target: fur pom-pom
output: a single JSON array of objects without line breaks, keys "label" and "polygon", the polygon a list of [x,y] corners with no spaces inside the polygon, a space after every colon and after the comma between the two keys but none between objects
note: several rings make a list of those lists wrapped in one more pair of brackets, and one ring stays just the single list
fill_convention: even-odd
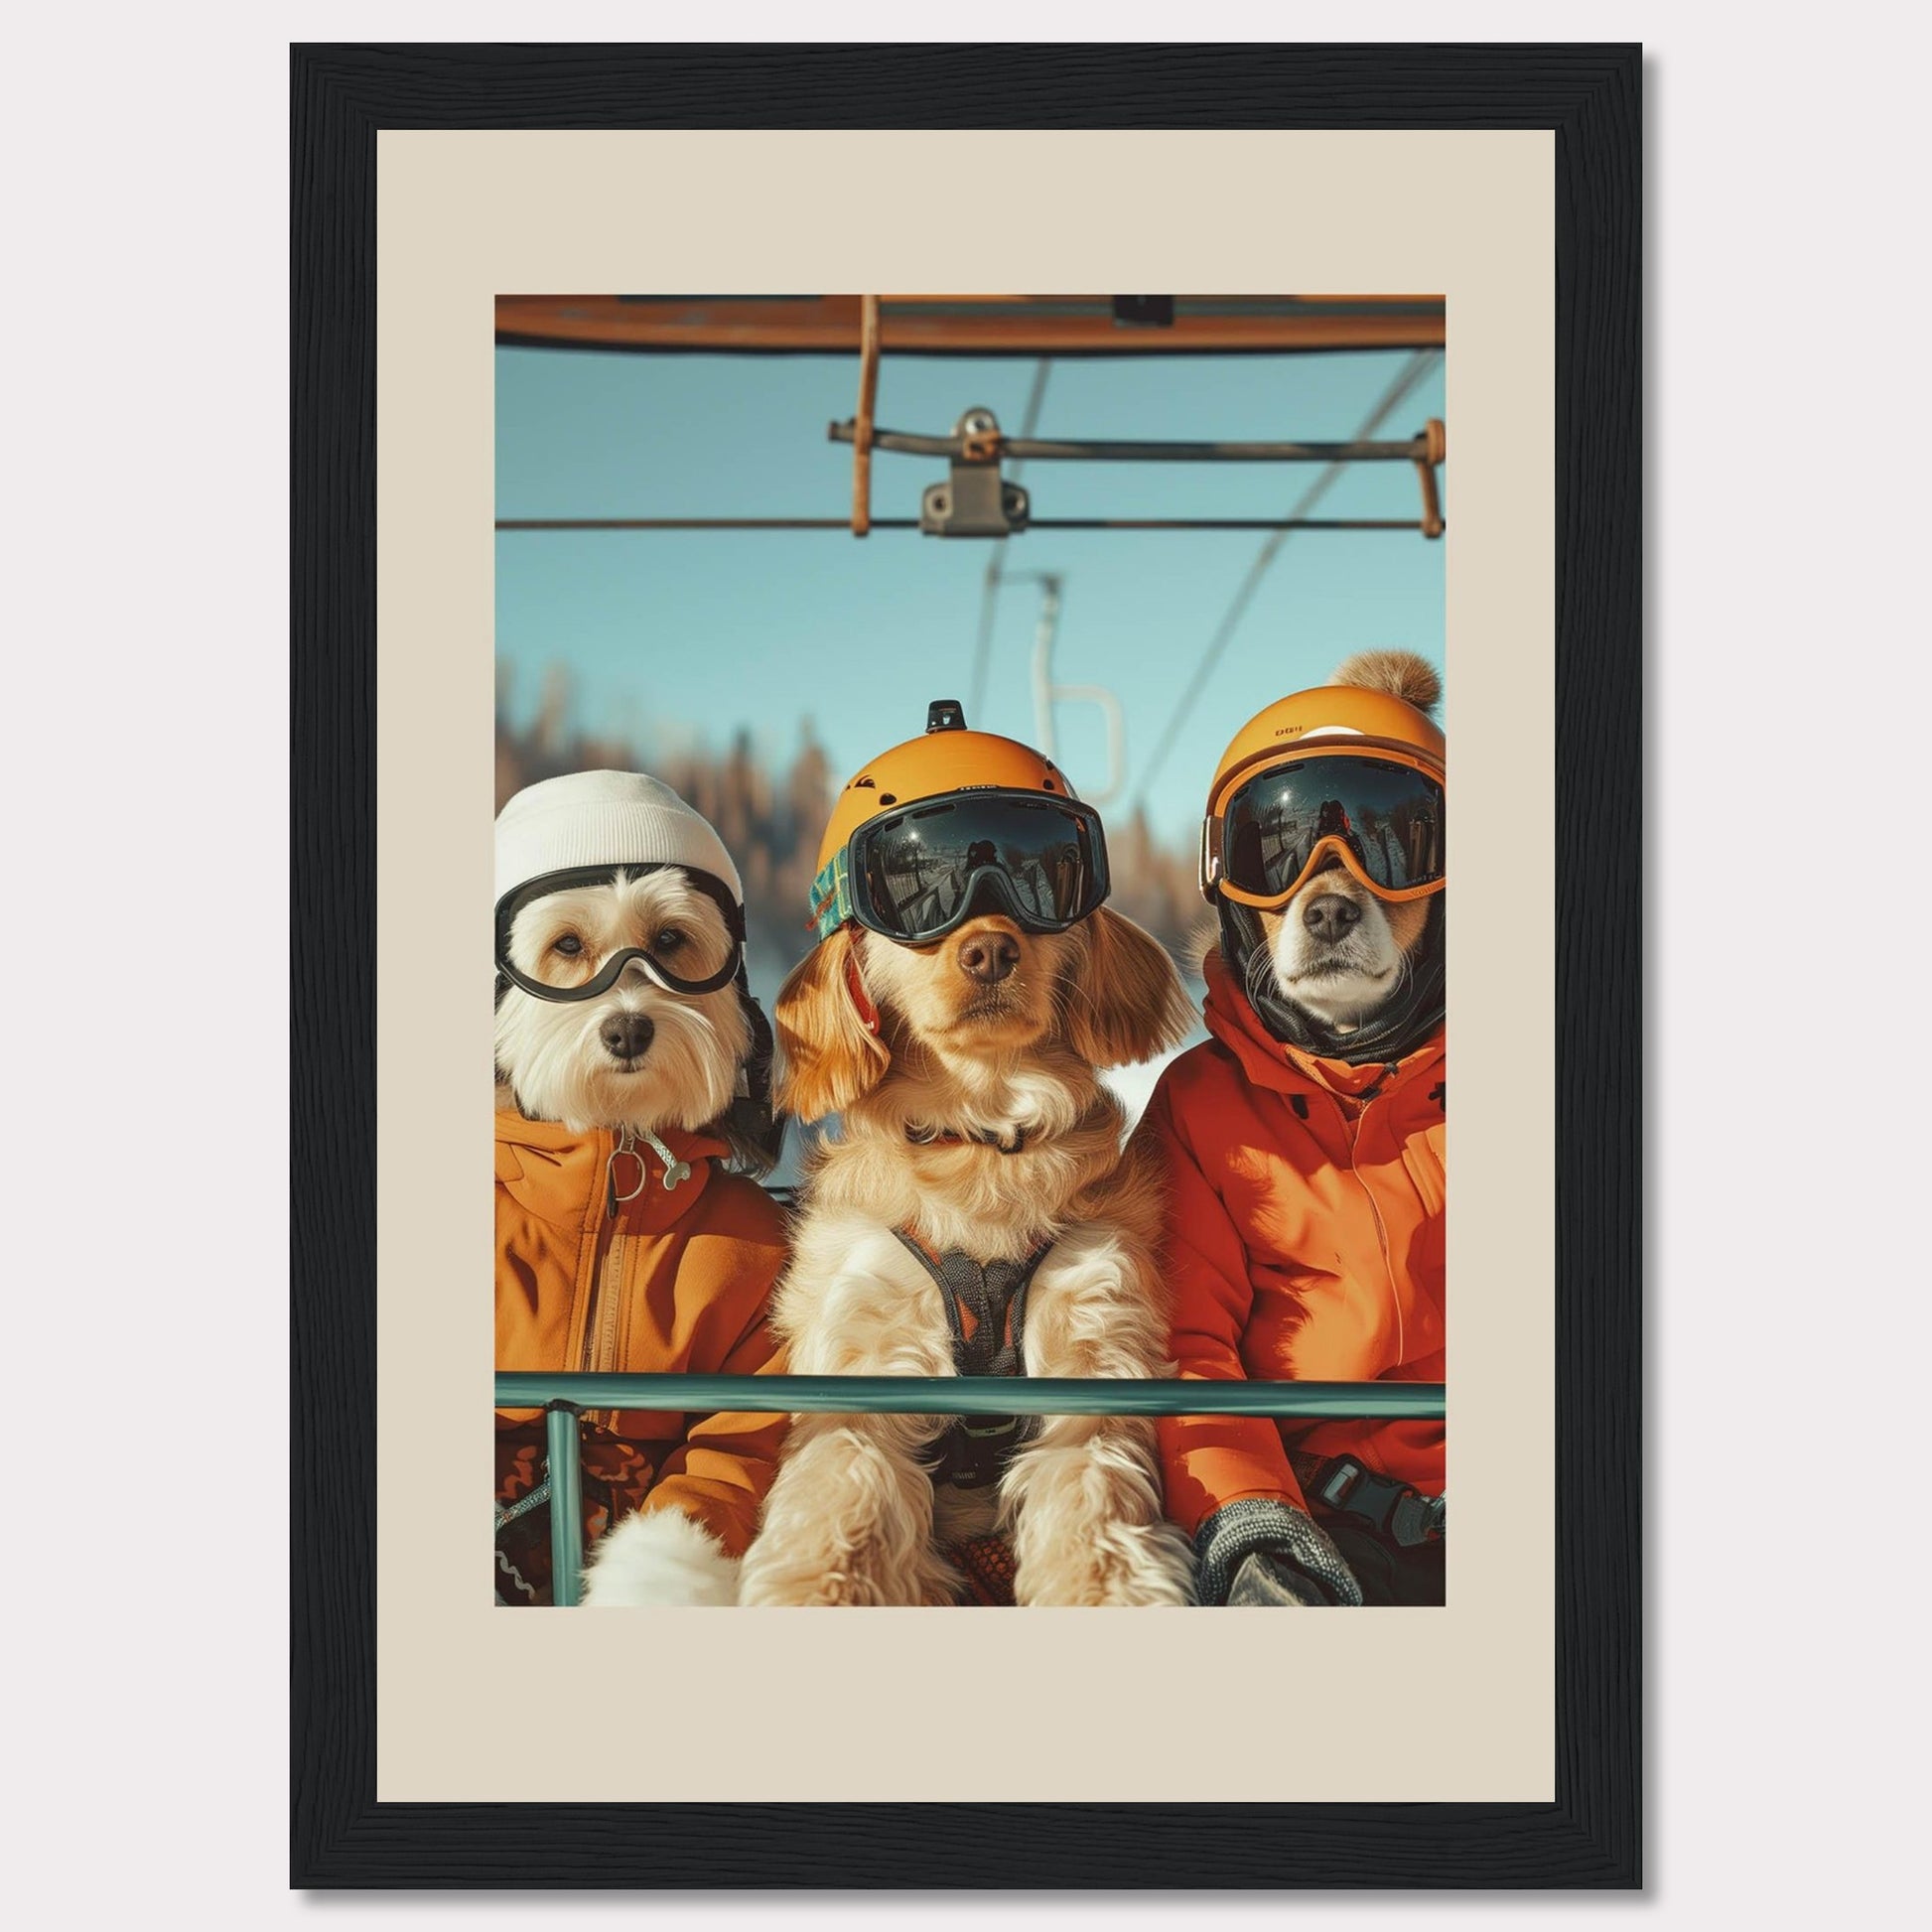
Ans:
[{"label": "fur pom-pom", "polygon": [[584,1607],[626,1607],[656,1605],[732,1605],[737,1599],[738,1564],[703,1526],[680,1510],[670,1507],[624,1517],[598,1543],[585,1574]]},{"label": "fur pom-pom", "polygon": [[1416,652],[1397,649],[1375,649],[1354,653],[1335,669],[1330,683],[1380,691],[1397,697],[1432,717],[1443,695],[1442,679],[1434,666]]}]

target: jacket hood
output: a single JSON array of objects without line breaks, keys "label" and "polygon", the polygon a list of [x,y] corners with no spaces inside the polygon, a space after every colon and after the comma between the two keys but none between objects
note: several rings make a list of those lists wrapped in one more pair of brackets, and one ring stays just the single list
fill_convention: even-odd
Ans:
[{"label": "jacket hood", "polygon": [[1357,1098],[1386,1081],[1391,1064],[1399,1069],[1397,1079],[1443,1055],[1446,1030],[1441,1024],[1419,1047],[1393,1062],[1370,1060],[1360,1064],[1319,1056],[1275,1037],[1235,983],[1218,947],[1203,960],[1207,992],[1202,1011],[1210,1033],[1238,1058],[1248,1078],[1255,1084],[1289,1094],[1315,1086],[1342,1097]]},{"label": "jacket hood", "polygon": [[1301,1046],[1309,1055],[1353,1064],[1388,1065],[1420,1049],[1442,1027],[1446,1010],[1446,957],[1444,945],[1444,895],[1436,894],[1429,899],[1423,935],[1399,990],[1373,1015],[1347,1034],[1335,1032],[1280,994],[1271,984],[1264,990],[1243,981],[1244,969],[1266,953],[1268,940],[1258,911],[1220,896],[1217,905],[1222,957],[1271,1037]]},{"label": "jacket hood", "polygon": [[[559,1123],[531,1121],[511,1107],[497,1106],[494,1117],[496,1178],[526,1210],[541,1219],[572,1226],[592,1227],[607,1212],[606,1168],[619,1139],[613,1129],[578,1130]],[[705,1191],[713,1175],[714,1162],[730,1158],[732,1149],[718,1137],[669,1127],[656,1135],[676,1160],[689,1165],[690,1174],[667,1190],[665,1164],[646,1138],[636,1137],[634,1152],[643,1165],[644,1185],[627,1204],[627,1225],[635,1232],[660,1231],[681,1218]]]}]

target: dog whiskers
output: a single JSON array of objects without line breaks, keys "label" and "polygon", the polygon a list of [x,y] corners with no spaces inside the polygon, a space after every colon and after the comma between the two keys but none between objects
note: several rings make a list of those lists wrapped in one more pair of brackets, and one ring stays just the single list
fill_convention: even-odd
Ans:
[{"label": "dog whiskers", "polygon": [[1070,1017],[1072,999],[1077,997],[1084,1002],[1089,1012],[1097,1015],[1099,1008],[1091,992],[1070,976],[1063,976],[1053,985],[1052,996],[1056,1020],[1064,1021]]}]

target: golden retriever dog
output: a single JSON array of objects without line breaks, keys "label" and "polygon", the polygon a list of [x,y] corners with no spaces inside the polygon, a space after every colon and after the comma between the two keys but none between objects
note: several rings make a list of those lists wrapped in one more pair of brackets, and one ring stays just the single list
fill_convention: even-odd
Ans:
[{"label": "golden retriever dog", "polygon": [[[1006,915],[973,916],[933,945],[909,946],[846,924],[830,934],[789,978],[776,1005],[783,1107],[802,1119],[838,1115],[841,1130],[814,1153],[792,1256],[771,1316],[796,1374],[943,1377],[960,1372],[936,1258],[1009,1289],[1027,1375],[1152,1378],[1168,1374],[1168,1311],[1152,1257],[1162,1206],[1148,1166],[1121,1156],[1124,1112],[1095,1069],[1154,1057],[1181,1037],[1188,1019],[1181,983],[1163,947],[1104,905],[1059,934],[1028,931]],[[913,1415],[798,1415],[740,1582],[743,1604],[942,1604],[957,1601],[962,1582],[945,1549],[994,1533],[1011,1541],[1014,1601],[1032,1604],[1177,1604],[1191,1600],[1191,1552],[1165,1516],[1151,1420],[1059,1415],[1014,1431],[1021,1444],[996,1479],[975,1488],[933,1473],[956,1419]]]}]

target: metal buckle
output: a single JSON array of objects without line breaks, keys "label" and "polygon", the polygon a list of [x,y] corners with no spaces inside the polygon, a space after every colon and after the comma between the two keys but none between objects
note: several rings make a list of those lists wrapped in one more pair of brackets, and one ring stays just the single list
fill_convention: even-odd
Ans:
[{"label": "metal buckle", "polygon": [[1320,1499],[1327,1507],[1338,1510],[1347,1507],[1348,1500],[1367,1473],[1363,1464],[1351,1457],[1340,1457],[1323,1479],[1318,1493]]},{"label": "metal buckle", "polygon": [[996,1439],[1016,1433],[1026,1419],[1018,1416],[1010,1416],[977,1428],[964,1417],[954,1419],[962,1434],[977,1439]]},{"label": "metal buckle", "polygon": [[1375,1473],[1351,1455],[1338,1458],[1316,1488],[1316,1498],[1328,1509],[1351,1514],[1405,1548],[1444,1538],[1446,1531],[1446,1496],[1431,1498],[1399,1479]]}]

